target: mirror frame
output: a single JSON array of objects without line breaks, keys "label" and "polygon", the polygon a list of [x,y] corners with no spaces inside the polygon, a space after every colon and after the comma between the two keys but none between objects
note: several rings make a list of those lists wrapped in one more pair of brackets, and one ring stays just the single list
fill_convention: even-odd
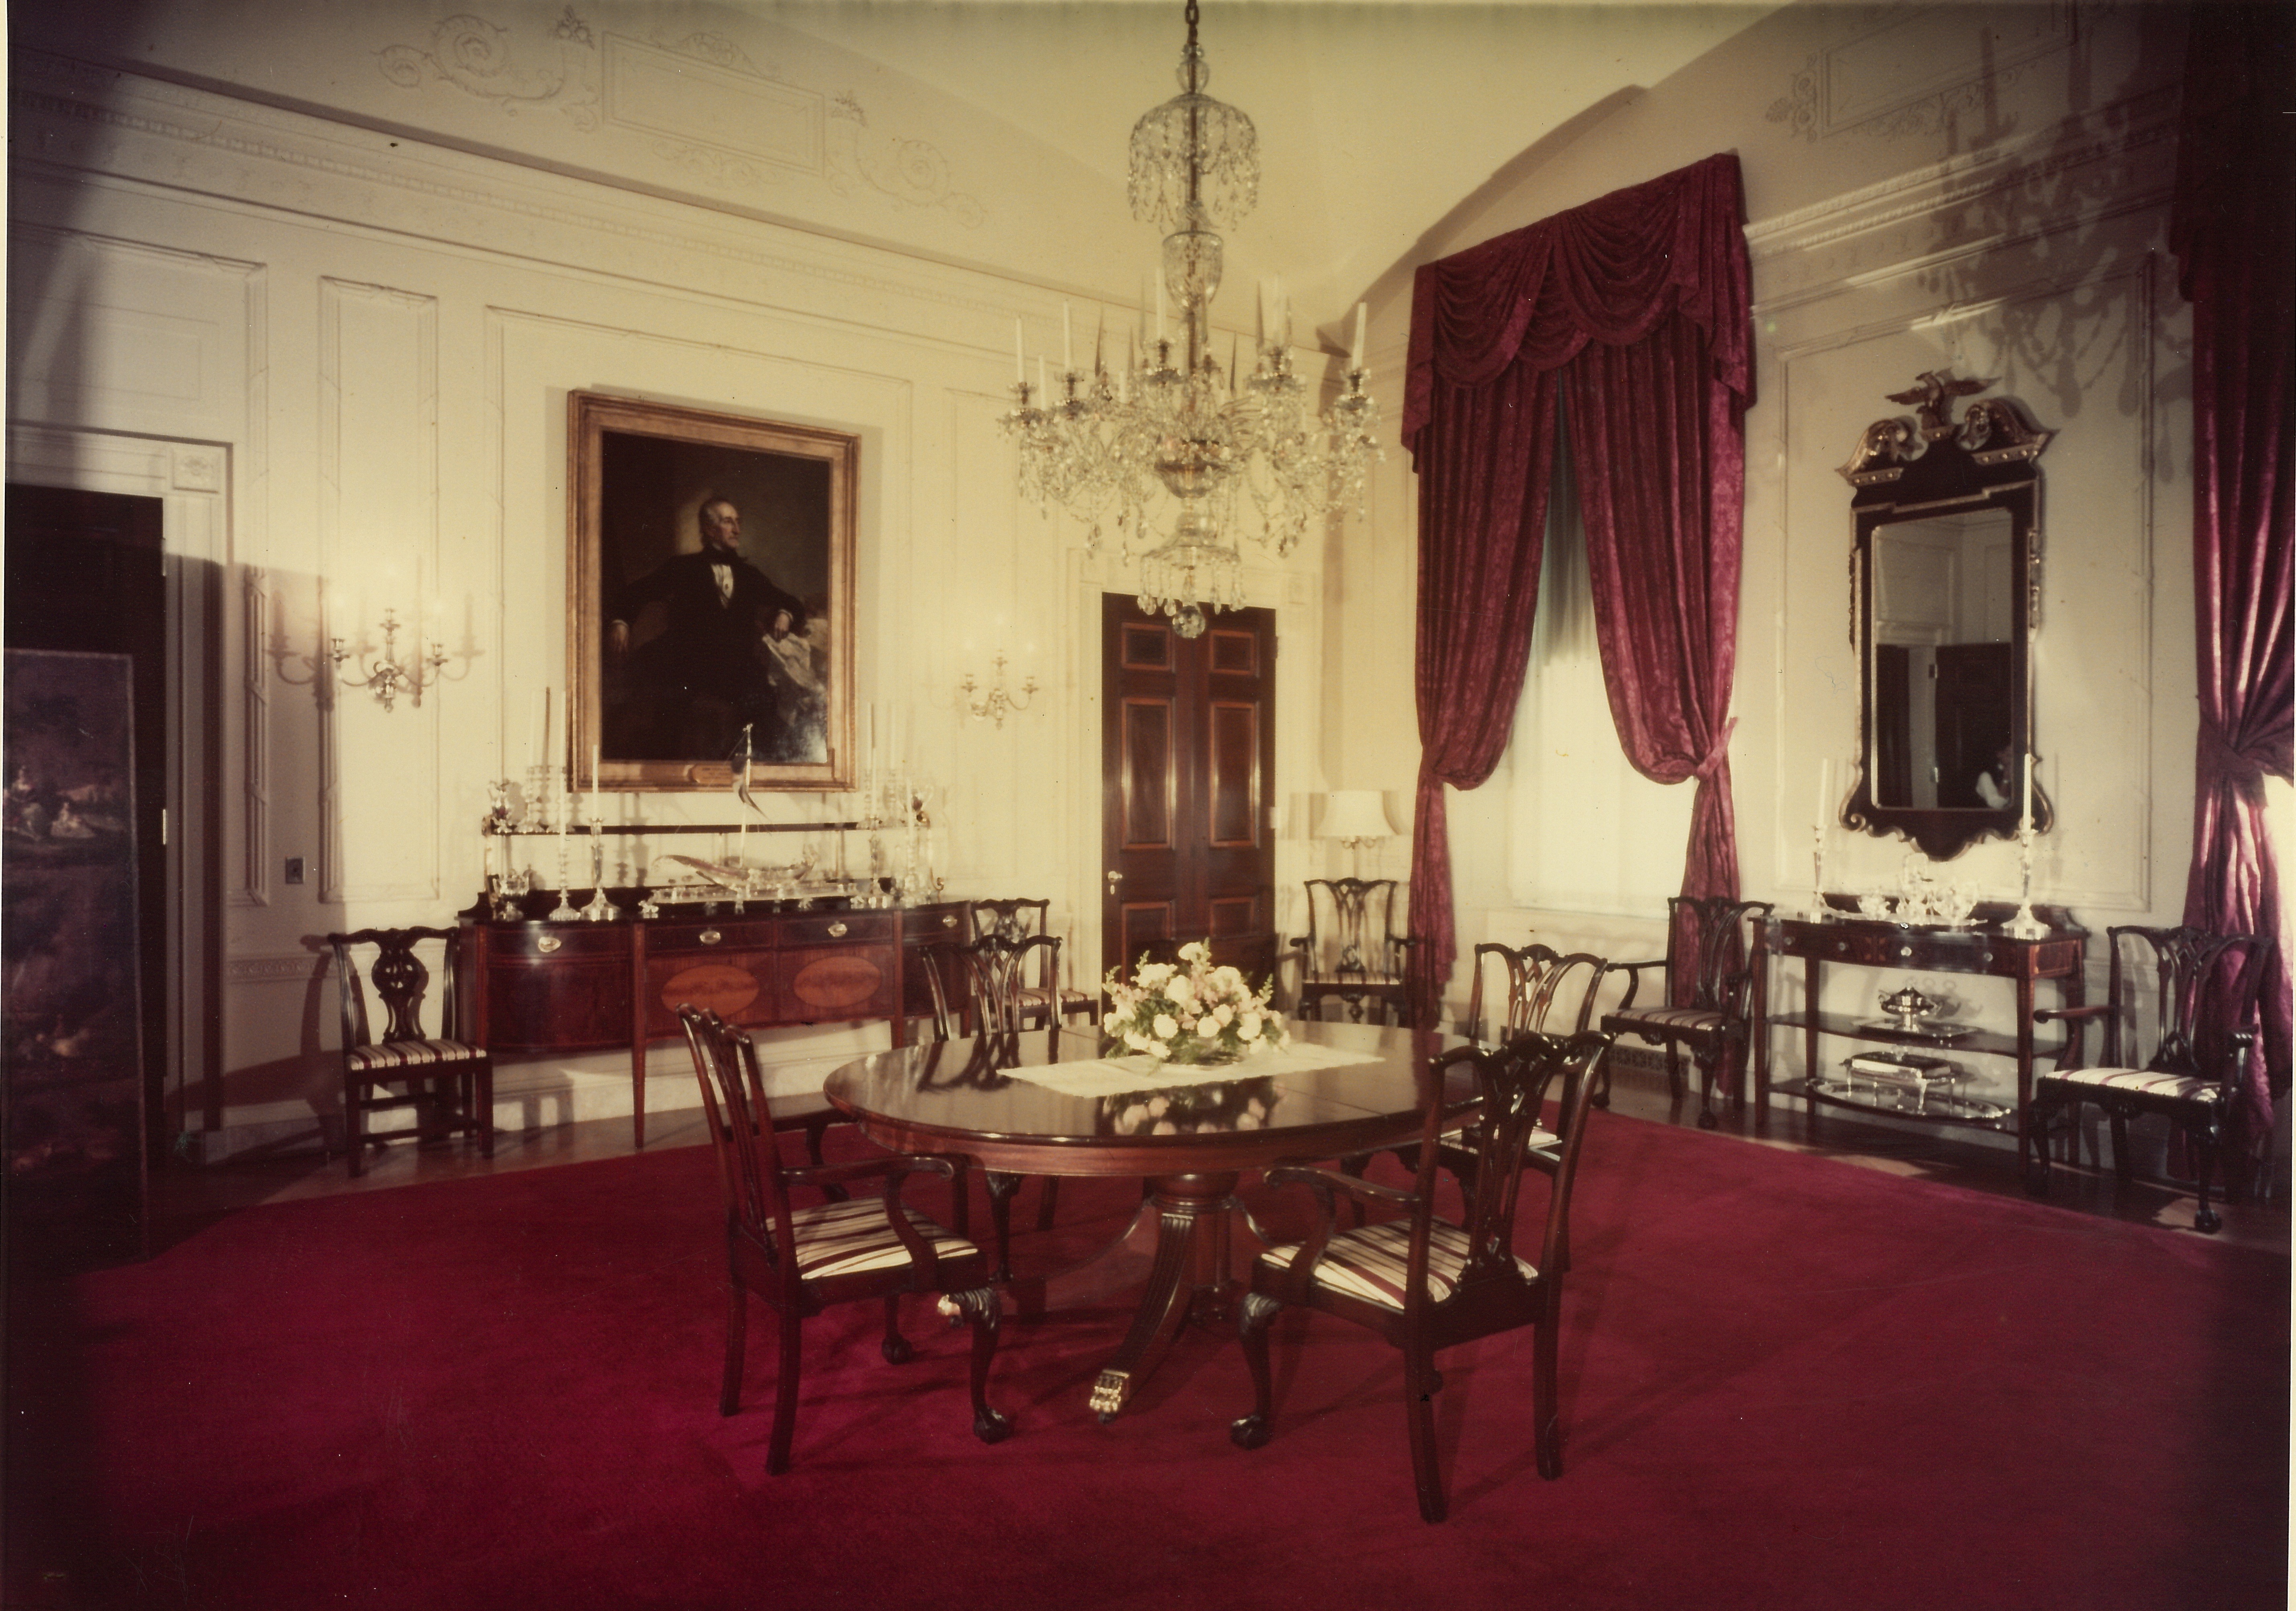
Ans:
[{"label": "mirror frame", "polygon": [[[1948,372],[1926,372],[1910,391],[1888,395],[1890,401],[1915,405],[1917,419],[1888,418],[1866,427],[1855,454],[1840,470],[1855,490],[1850,636],[1859,659],[1861,710],[1855,788],[1842,808],[1842,825],[1879,838],[1895,834],[1911,840],[1933,860],[1948,861],[1981,838],[2017,837],[2021,818],[2023,778],[2015,779],[2009,803],[2001,808],[1883,806],[1874,798],[1873,759],[1877,732],[1874,617],[1877,533],[1889,525],[1990,511],[2005,511],[2013,526],[2011,574],[2023,596],[2013,610],[2011,744],[2014,755],[2037,755],[2033,739],[2030,642],[2039,615],[2041,454],[2055,433],[2035,427],[2018,405],[2005,397],[1971,402],[1958,423],[1951,418],[1956,400],[1988,388],[1990,382],[1953,379]],[[2037,834],[2053,826],[2053,813],[2046,793],[2034,784],[2031,819]]]}]

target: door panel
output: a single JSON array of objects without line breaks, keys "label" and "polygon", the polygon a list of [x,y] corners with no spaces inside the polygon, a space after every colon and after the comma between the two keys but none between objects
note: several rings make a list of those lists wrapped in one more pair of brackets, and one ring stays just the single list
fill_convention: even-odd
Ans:
[{"label": "door panel", "polygon": [[1226,612],[1200,639],[1183,639],[1164,620],[1144,618],[1128,595],[1107,595],[1103,607],[1104,896],[1103,945],[1107,965],[1128,969],[1148,940],[1262,934],[1272,928],[1274,847],[1267,817],[1273,765],[1274,616],[1266,609]]}]

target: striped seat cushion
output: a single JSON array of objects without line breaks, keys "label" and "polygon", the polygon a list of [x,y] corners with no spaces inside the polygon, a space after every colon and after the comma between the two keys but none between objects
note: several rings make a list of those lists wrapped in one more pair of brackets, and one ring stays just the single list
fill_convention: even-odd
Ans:
[{"label": "striped seat cushion", "polygon": [[[1403,1305],[1410,1229],[1408,1222],[1396,1219],[1336,1233],[1330,1240],[1315,1272],[1317,1284],[1399,1311]],[[1464,1231],[1439,1220],[1431,1230],[1428,1285],[1430,1296],[1436,1303],[1447,1299],[1456,1289],[1470,1249]],[[1261,1262],[1276,1270],[1288,1269],[1300,1245],[1293,1244],[1269,1248],[1260,1255]],[[1518,1256],[1516,1265],[1527,1280],[1537,1277],[1536,1267]]]},{"label": "striped seat cushion", "polygon": [[[867,1198],[800,1208],[791,1215],[800,1277],[814,1280],[907,1263],[910,1255],[888,1222],[882,1198]],[[904,1206],[903,1212],[932,1249],[937,1259],[953,1259],[977,1254],[976,1246]]]},{"label": "striped seat cushion", "polygon": [[2044,1083],[2053,1082],[2087,1089],[2117,1091],[2175,1101],[2209,1101],[2219,1100],[2222,1089],[2215,1083],[2202,1078],[2164,1072],[2120,1067],[2103,1067],[2075,1070],[2043,1075]]},{"label": "striped seat cushion", "polygon": [[1607,1016],[1604,1026],[1625,1031],[1648,1031],[1677,1034],[1710,1034],[1722,1028],[1727,1020],[1722,1012],[1710,1009],[1687,1008],[1666,1008],[1633,1010]]},{"label": "striped seat cushion", "polygon": [[484,1049],[457,1041],[440,1039],[390,1041],[347,1050],[347,1065],[351,1070],[364,1072],[403,1070],[411,1075],[420,1075],[427,1067],[473,1060],[488,1056]]}]

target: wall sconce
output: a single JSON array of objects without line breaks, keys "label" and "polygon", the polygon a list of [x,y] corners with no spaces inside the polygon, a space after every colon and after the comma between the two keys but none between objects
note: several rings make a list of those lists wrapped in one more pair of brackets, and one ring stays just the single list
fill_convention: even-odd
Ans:
[{"label": "wall sconce", "polygon": [[1376,790],[1336,790],[1326,795],[1324,814],[1316,837],[1341,841],[1355,854],[1355,876],[1361,878],[1361,851],[1365,846],[1393,836],[1395,830],[1387,815],[1383,792]]},{"label": "wall sconce", "polygon": [[[452,657],[435,644],[418,639],[413,658],[402,666],[395,643],[399,627],[393,609],[385,609],[381,621],[383,645],[380,658],[364,660],[365,642],[356,650],[347,647],[342,636],[332,637],[329,658],[343,687],[370,688],[387,713],[394,710],[397,698],[403,691],[418,708],[425,688],[443,681],[442,668]],[[364,675],[355,675],[344,671],[346,661],[363,667]]]},{"label": "wall sconce", "polygon": [[1000,651],[994,659],[996,675],[994,683],[986,694],[979,699],[972,699],[978,686],[969,672],[959,683],[961,704],[973,717],[992,718],[1000,730],[1006,714],[1028,709],[1031,695],[1039,688],[1032,675],[1025,679],[1017,696],[1008,692],[1005,686],[1004,670],[1007,663],[1005,656]]}]

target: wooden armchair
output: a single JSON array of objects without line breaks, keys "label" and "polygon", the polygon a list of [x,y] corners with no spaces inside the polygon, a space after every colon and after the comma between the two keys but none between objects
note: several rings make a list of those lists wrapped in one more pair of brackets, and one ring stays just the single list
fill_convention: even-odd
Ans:
[{"label": "wooden armchair", "polygon": [[[1718,1074],[1734,1059],[1736,1076],[1724,1075],[1734,1105],[1743,1106],[1742,1075],[1753,1028],[1760,945],[1755,928],[1772,910],[1771,903],[1734,900],[1726,896],[1691,897],[1670,897],[1667,953],[1664,958],[1610,965],[1630,973],[1629,990],[1619,1008],[1603,1017],[1603,1032],[1665,1045],[1669,1089],[1677,1101],[1685,1093],[1680,1056],[1686,1050],[1700,1072],[1701,1127],[1717,1127],[1712,1095]],[[1637,1004],[1643,970],[1663,970],[1656,1001]]]},{"label": "wooden armchair", "polygon": [[[1531,1385],[1538,1469],[1550,1480],[1561,1475],[1556,1360],[1570,1207],[1596,1066],[1611,1043],[1605,1034],[1583,1034],[1563,1040],[1527,1033],[1497,1047],[1454,1049],[1434,1059],[1414,1183],[1409,1191],[1376,1184],[1327,1168],[1286,1164],[1267,1170],[1270,1185],[1301,1184],[1315,1190],[1320,1214],[1305,1241],[1270,1247],[1254,1262],[1239,1332],[1255,1389],[1255,1407],[1230,1427],[1234,1442],[1255,1449],[1269,1439],[1273,1390],[1267,1330],[1275,1313],[1286,1304],[1313,1309],[1371,1329],[1401,1350],[1412,1462],[1423,1518],[1439,1522],[1447,1509],[1435,1441],[1433,1397],[1442,1386],[1434,1354],[1442,1348],[1525,1326],[1535,1327]],[[1558,1094],[1561,1149],[1551,1181],[1537,1263],[1516,1256],[1513,1242],[1518,1197],[1529,1139],[1549,1094]],[[1439,1142],[1462,1116],[1451,1106],[1461,1076],[1472,1077],[1477,1102],[1469,1135],[1480,1187],[1464,1195],[1464,1214],[1457,1223],[1435,1214]],[[1397,1215],[1343,1231],[1335,1229],[1335,1199],[1341,1194]]]},{"label": "wooden armchair", "polygon": [[[969,938],[975,942],[992,936],[1015,941],[1050,935],[1048,898],[1017,898],[973,900],[966,905]],[[1097,994],[1065,988],[1059,976],[1059,953],[1056,942],[1053,951],[1037,953],[1032,963],[1037,971],[1020,986],[1033,1004],[1047,1007],[1057,1002],[1057,1018],[1063,1021],[1070,1018],[1097,1018]]]},{"label": "wooden armchair", "polygon": [[[801,1369],[803,1321],[839,1303],[882,1300],[887,1326],[880,1351],[889,1363],[906,1363],[914,1352],[899,1331],[899,1299],[908,1294],[937,1293],[941,1313],[966,1318],[972,1329],[970,1385],[974,1435],[991,1444],[1009,1435],[1010,1422],[986,1402],[987,1373],[997,1342],[1002,1311],[980,1248],[900,1203],[901,1183],[912,1173],[955,1174],[949,1159],[890,1155],[841,1165],[785,1168],[771,1141],[771,1116],[752,1041],[708,1010],[688,1006],[677,1011],[694,1065],[724,1194],[728,1272],[727,1327],[719,1409],[722,1416],[738,1412],[750,1294],[777,1314],[780,1341],[775,1413],[766,1469],[777,1476],[789,1468]],[[868,1178],[883,1181],[883,1194],[798,1208],[790,1198],[793,1185],[839,1186]]]},{"label": "wooden armchair", "polygon": [[[463,930],[417,927],[327,934],[340,988],[341,1021],[342,1116],[349,1175],[363,1175],[368,1146],[412,1135],[426,1141],[461,1133],[477,1136],[482,1157],[494,1156],[492,1065],[489,1052],[464,1031],[457,1010],[455,985]],[[430,974],[416,952],[419,944],[438,941],[442,950],[437,1036],[427,1034],[421,1020]],[[391,1130],[372,1130],[365,1116],[381,1108],[414,1108],[415,1123]],[[371,985],[386,1015],[381,1040],[372,1034],[365,986]],[[364,985],[358,961],[369,956]]]},{"label": "wooden armchair", "polygon": [[[2125,1184],[2131,1177],[2127,1127],[2129,1120],[2144,1114],[2162,1114],[2186,1137],[2193,1149],[2199,1179],[2195,1230],[2212,1235],[2223,1223],[2210,1198],[2225,1116],[2232,1109],[2255,1035],[2246,1026],[2253,1011],[2275,942],[2264,936],[2211,935],[2193,928],[2110,928],[2109,1000],[2094,1006],[2035,1010],[2036,1023],[2064,1022],[2070,1032],[2056,1068],[2036,1078],[2029,1114],[2029,1185],[2036,1196],[2046,1194],[2050,1175],[2049,1137],[2054,1128],[2065,1136],[2068,1154],[2075,1149],[2079,1106],[2094,1102],[2109,1116],[2116,1175]],[[2092,1019],[2103,1022],[2102,1056],[2095,1067],[2082,1067],[2084,1033]]]},{"label": "wooden armchair", "polygon": [[[1037,982],[1059,978],[1060,938],[1040,934],[1013,939],[991,931],[965,945],[927,947],[927,974],[933,1006],[935,1037],[947,1041],[961,1029],[975,1036],[1015,1035],[1033,1026],[1056,1033],[1059,1027],[1049,994]],[[995,1242],[994,1280],[1010,1280],[1010,1207],[1024,1176],[999,1171],[985,1171]],[[1037,1229],[1048,1231],[1054,1224],[1059,1193],[1059,1177],[1045,1176],[1039,1197]],[[955,1182],[961,1198],[967,1185],[962,1172]]]},{"label": "wooden armchair", "polygon": [[1382,1016],[1391,1009],[1398,1024],[1410,1026],[1410,1010],[1405,986],[1405,961],[1411,937],[1397,929],[1394,911],[1399,887],[1395,879],[1306,879],[1308,900],[1307,934],[1292,941],[1298,961],[1297,1012],[1303,1018],[1321,1017],[1326,1002],[1334,997],[1347,1003],[1351,1022],[1364,1022],[1367,1003],[1377,1003]]}]

